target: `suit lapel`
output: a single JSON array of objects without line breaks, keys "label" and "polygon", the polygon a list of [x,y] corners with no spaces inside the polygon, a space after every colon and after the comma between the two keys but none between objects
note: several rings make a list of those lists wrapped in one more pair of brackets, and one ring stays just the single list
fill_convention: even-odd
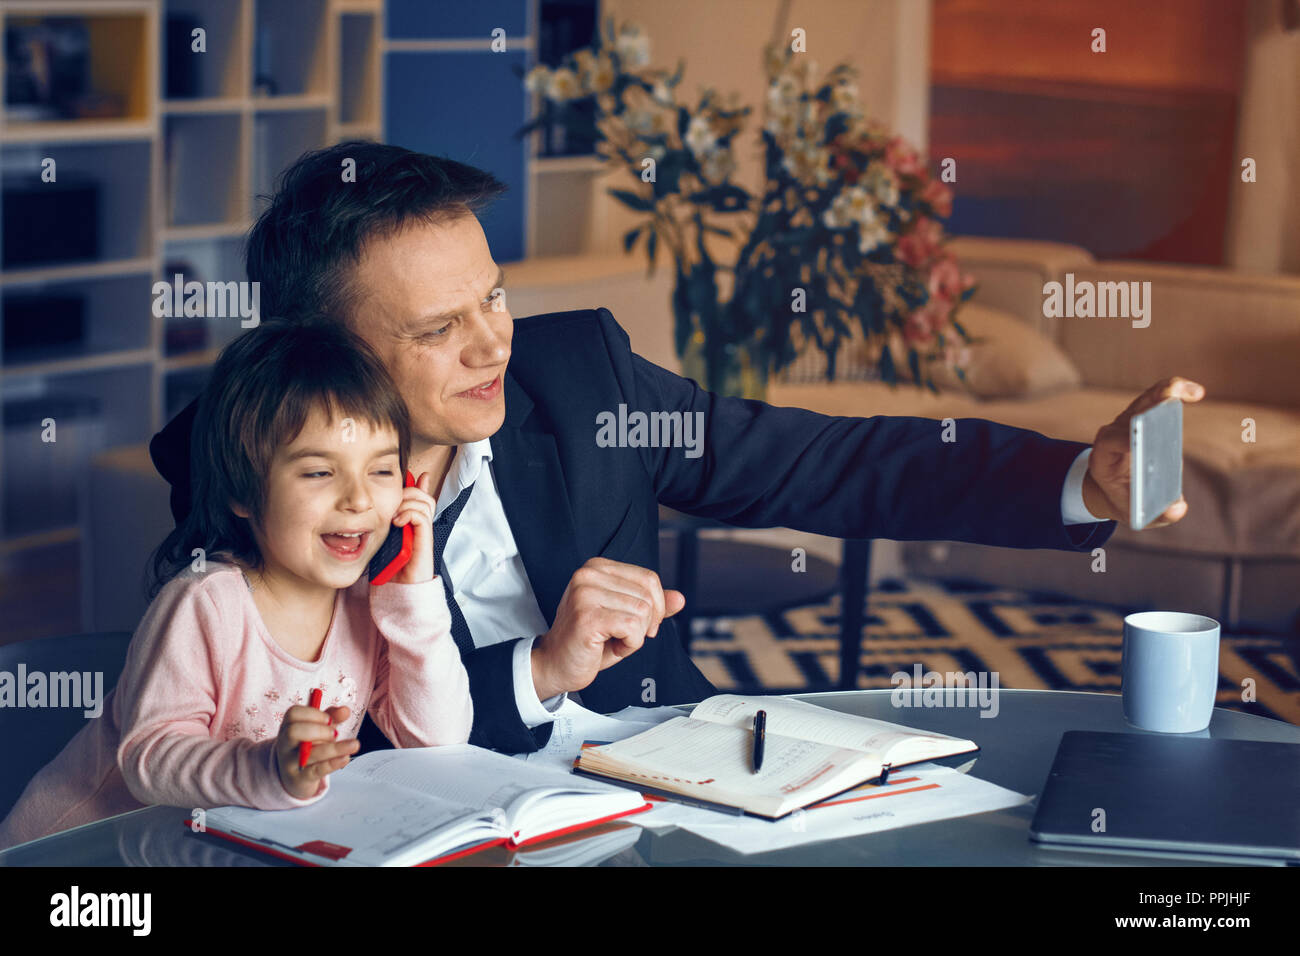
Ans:
[{"label": "suit lapel", "polygon": [[557,607],[572,574],[580,565],[575,525],[553,436],[541,430],[532,414],[533,403],[508,371],[504,376],[506,416],[502,427],[490,438],[493,452],[492,467],[502,505],[540,609],[549,625],[553,623]]}]

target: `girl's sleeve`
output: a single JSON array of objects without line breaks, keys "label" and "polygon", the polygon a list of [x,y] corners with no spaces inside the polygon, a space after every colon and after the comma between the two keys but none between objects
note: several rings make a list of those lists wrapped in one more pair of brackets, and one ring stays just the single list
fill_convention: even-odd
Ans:
[{"label": "girl's sleeve", "polygon": [[441,577],[434,577],[428,581],[411,584],[392,582],[370,589],[371,614],[379,633],[380,642],[370,708],[375,723],[396,747],[417,747],[467,743],[473,718],[468,676],[450,630],[450,618]]},{"label": "girl's sleeve", "polygon": [[221,647],[236,641],[228,629],[242,625],[224,622],[217,604],[205,587],[182,588],[166,602],[160,594],[135,636],[117,692],[121,710],[121,740],[117,754],[119,768],[132,795],[141,802],[195,808],[235,805],[261,809],[287,809],[312,804],[328,791],[328,777],[324,778],[316,794],[307,800],[290,796],[280,781],[275,755],[275,737],[259,741],[243,738],[220,741],[212,738],[220,695],[239,691],[223,679]]}]

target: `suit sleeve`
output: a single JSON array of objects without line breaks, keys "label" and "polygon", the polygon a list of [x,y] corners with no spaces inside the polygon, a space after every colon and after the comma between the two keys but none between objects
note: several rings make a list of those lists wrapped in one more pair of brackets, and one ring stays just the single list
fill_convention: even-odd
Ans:
[{"label": "suit sleeve", "polygon": [[477,649],[462,658],[469,678],[470,696],[474,702],[472,727],[469,739],[470,744],[507,753],[532,753],[544,747],[549,740],[554,725],[548,722],[531,729],[524,723],[515,700],[513,658],[516,640],[510,640]]},{"label": "suit sleeve", "polygon": [[606,309],[597,310],[619,379],[629,385],[629,409],[689,414],[704,427],[699,457],[689,457],[683,448],[641,448],[660,502],[678,510],[747,527],[784,527],[837,537],[964,541],[1006,547],[1087,551],[1104,543],[1115,530],[1115,521],[1066,526],[1061,514],[1061,491],[1071,465],[1087,444],[1049,438],[1037,432],[974,418],[941,420],[907,416],[840,417],[716,395],[631,353],[627,336]]}]

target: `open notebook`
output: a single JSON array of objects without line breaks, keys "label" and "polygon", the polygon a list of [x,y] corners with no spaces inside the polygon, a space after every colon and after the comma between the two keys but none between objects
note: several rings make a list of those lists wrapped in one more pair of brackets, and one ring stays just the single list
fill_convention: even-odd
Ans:
[{"label": "open notebook", "polygon": [[[979,749],[974,742],[873,719],[843,714],[805,702],[783,698],[718,695],[698,704],[688,717],[674,718],[642,733],[611,744],[585,748],[575,764],[575,772],[608,779],[644,789],[741,809],[752,815],[775,819],[881,776],[882,770],[975,752]],[[752,770],[753,717],[759,709],[767,712],[765,755],[760,773]]]},{"label": "open notebook", "polygon": [[361,756],[330,776],[329,792],[312,806],[266,812],[243,807],[222,807],[206,811],[204,821],[207,832],[296,862],[321,865],[410,866],[445,860],[492,845],[504,844],[512,850],[650,808],[638,793],[584,780],[551,768],[531,766],[523,761],[469,745],[450,746],[376,751]]}]

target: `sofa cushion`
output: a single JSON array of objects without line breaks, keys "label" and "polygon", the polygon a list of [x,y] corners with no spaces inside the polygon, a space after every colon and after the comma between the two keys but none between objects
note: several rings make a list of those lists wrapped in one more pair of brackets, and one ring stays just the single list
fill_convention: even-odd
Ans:
[{"label": "sofa cushion", "polygon": [[[1211,555],[1300,557],[1300,412],[1286,408],[1206,399],[1185,408],[1183,490],[1190,507],[1187,517],[1172,526],[1135,532],[1121,524],[1114,538],[1136,546]],[[1098,428],[1116,418],[1139,392],[1082,388],[1032,400],[981,401],[955,393],[934,394],[910,384],[894,388],[878,383],[842,383],[811,385],[773,384],[769,387],[768,400],[774,404],[808,408],[831,416],[914,415],[938,419],[971,417],[988,419],[1033,430],[1052,437],[1091,443]],[[1254,442],[1243,441],[1244,419],[1254,420]]]},{"label": "sofa cushion", "polygon": [[[1007,312],[970,302],[958,311],[957,320],[974,341],[970,346],[964,381],[958,377],[952,367],[941,361],[932,362],[930,371],[934,384],[941,390],[970,394],[981,399],[1014,398],[1032,398],[1079,387],[1082,381],[1080,373],[1062,350],[1028,323]],[[910,370],[903,365],[905,377],[911,382]],[[907,354],[895,350],[896,357]]]}]

